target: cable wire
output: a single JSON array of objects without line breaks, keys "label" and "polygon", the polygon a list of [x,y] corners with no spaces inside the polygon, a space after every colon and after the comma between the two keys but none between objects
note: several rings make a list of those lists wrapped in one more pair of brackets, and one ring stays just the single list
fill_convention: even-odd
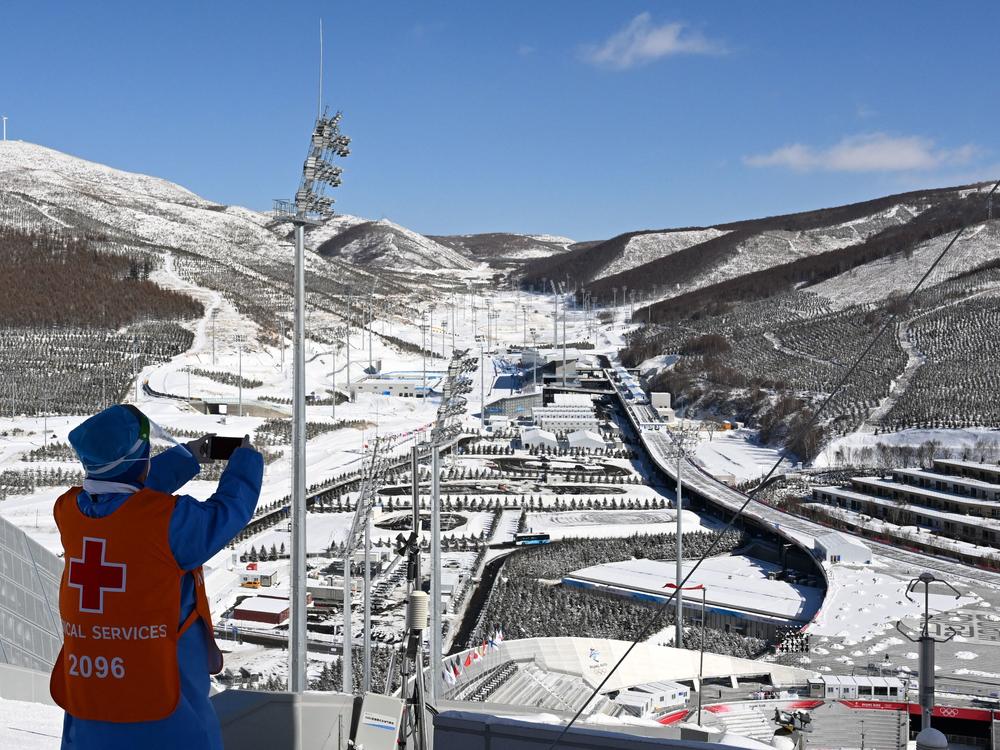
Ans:
[{"label": "cable wire", "polygon": [[[789,452],[787,446],[790,441],[786,441],[786,445],[771,468],[758,485],[748,493],[743,503],[723,529],[718,532],[714,540],[679,584],[648,620],[623,654],[549,746],[547,750],[554,750],[590,704],[638,644],[642,642],[672,603],[677,591],[681,590],[707,557],[711,555],[724,536],[742,516],[744,511],[759,490],[765,486],[782,463],[787,459]],[[828,405],[847,383],[884,334],[899,316],[899,312],[891,312],[869,344],[858,356],[812,415],[808,422],[800,428],[798,434],[803,434],[814,426]],[[970,225],[966,224],[960,228],[906,296],[903,301],[908,304]],[[1000,187],[999,179],[986,196],[988,201]],[[906,309],[907,305],[897,305],[896,310]],[[675,644],[679,649],[682,644]]]}]

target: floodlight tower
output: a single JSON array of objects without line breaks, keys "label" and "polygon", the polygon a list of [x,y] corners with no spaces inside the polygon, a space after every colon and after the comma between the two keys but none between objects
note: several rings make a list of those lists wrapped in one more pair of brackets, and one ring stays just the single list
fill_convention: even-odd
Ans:
[{"label": "floodlight tower", "polygon": [[330,117],[324,112],[317,116],[311,137],[309,150],[303,166],[301,182],[293,200],[275,200],[275,214],[293,223],[295,243],[294,279],[293,404],[293,469],[291,557],[291,620],[289,630],[289,691],[301,694],[307,687],[306,660],[306,557],[305,400],[304,343],[305,339],[305,277],[304,232],[306,227],[332,215],[333,198],[322,195],[326,186],[333,188],[340,185],[342,169],[333,162],[335,158],[343,158],[349,155],[350,138],[340,133],[341,112]]}]

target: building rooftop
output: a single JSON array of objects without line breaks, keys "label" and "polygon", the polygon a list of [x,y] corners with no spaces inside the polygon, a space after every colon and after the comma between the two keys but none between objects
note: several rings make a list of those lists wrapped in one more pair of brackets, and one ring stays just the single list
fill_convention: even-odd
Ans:
[{"label": "building rooftop", "polygon": [[284,612],[289,609],[290,605],[288,598],[279,598],[267,596],[255,596],[245,599],[235,607],[239,610],[275,614],[279,614]]},{"label": "building rooftop", "polygon": [[960,459],[934,459],[935,466],[952,466],[958,468],[965,468],[1000,474],[1000,465],[994,464],[977,462]]},{"label": "building rooftop", "polygon": [[974,487],[986,490],[995,490],[1000,491],[1000,484],[963,476],[937,473],[926,469],[909,468],[893,469],[893,475],[905,476],[920,479],[926,479],[930,481],[940,481],[970,487]]},{"label": "building rooftop", "polygon": [[[706,602],[713,609],[753,614],[759,617],[799,621],[807,621],[817,611],[823,600],[823,589],[769,579],[767,574],[781,571],[780,566],[750,557],[734,555],[708,558],[701,564],[688,581],[688,586],[704,586],[706,590]],[[636,559],[592,566],[567,574],[566,579],[593,583],[664,599],[670,596],[671,591],[668,585],[675,582],[675,562],[646,559]],[[687,561],[682,564],[685,575],[694,567],[694,561]],[[700,594],[690,594],[695,598],[700,599]]]}]

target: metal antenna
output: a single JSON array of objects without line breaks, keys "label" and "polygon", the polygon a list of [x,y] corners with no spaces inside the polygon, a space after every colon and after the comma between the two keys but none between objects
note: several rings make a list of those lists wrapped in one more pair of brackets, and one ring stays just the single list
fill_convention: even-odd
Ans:
[{"label": "metal antenna", "polygon": [[323,22],[322,17],[319,20],[319,66],[318,89],[318,97],[317,120],[322,116],[323,82]]},{"label": "metal antenna", "polygon": [[957,600],[962,596],[949,582],[937,578],[931,573],[925,572],[910,582],[906,591],[907,600],[917,601],[910,595],[918,585],[924,584],[924,615],[919,637],[915,638],[903,628],[901,621],[897,621],[896,628],[905,637],[912,642],[919,644],[919,701],[921,709],[921,729],[925,730],[931,727],[931,716],[934,703],[935,689],[934,660],[934,644],[948,642],[959,632],[949,625],[949,637],[939,640],[932,637],[929,630],[930,615],[929,600],[929,587],[931,583],[938,582],[942,583],[954,592]]}]

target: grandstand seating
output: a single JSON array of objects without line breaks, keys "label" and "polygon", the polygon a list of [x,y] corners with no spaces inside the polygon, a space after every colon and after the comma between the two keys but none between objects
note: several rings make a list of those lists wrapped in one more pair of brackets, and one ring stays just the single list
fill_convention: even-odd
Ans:
[{"label": "grandstand seating", "polygon": [[455,700],[483,701],[516,671],[517,665],[512,660],[508,660],[483,672],[455,686],[449,693],[448,699]]},{"label": "grandstand seating", "polygon": [[[491,694],[490,698],[492,702],[526,706],[557,711],[576,711],[590,695],[592,689],[582,679],[569,675],[543,671],[531,663],[519,665],[517,672]],[[595,700],[590,707],[593,711],[604,711],[610,701],[602,696]]]},{"label": "grandstand seating", "polygon": [[735,734],[768,743],[770,742],[777,727],[771,720],[773,713],[773,707],[769,704],[758,706],[745,705],[739,706],[731,706],[729,711],[716,714],[716,716],[724,726],[727,733]]},{"label": "grandstand seating", "polygon": [[851,709],[835,702],[825,704],[811,711],[813,732],[808,736],[808,745],[818,747],[859,747],[861,742],[862,726],[863,720],[864,747],[882,750],[906,749],[908,734],[908,715],[902,711],[894,711]]}]

